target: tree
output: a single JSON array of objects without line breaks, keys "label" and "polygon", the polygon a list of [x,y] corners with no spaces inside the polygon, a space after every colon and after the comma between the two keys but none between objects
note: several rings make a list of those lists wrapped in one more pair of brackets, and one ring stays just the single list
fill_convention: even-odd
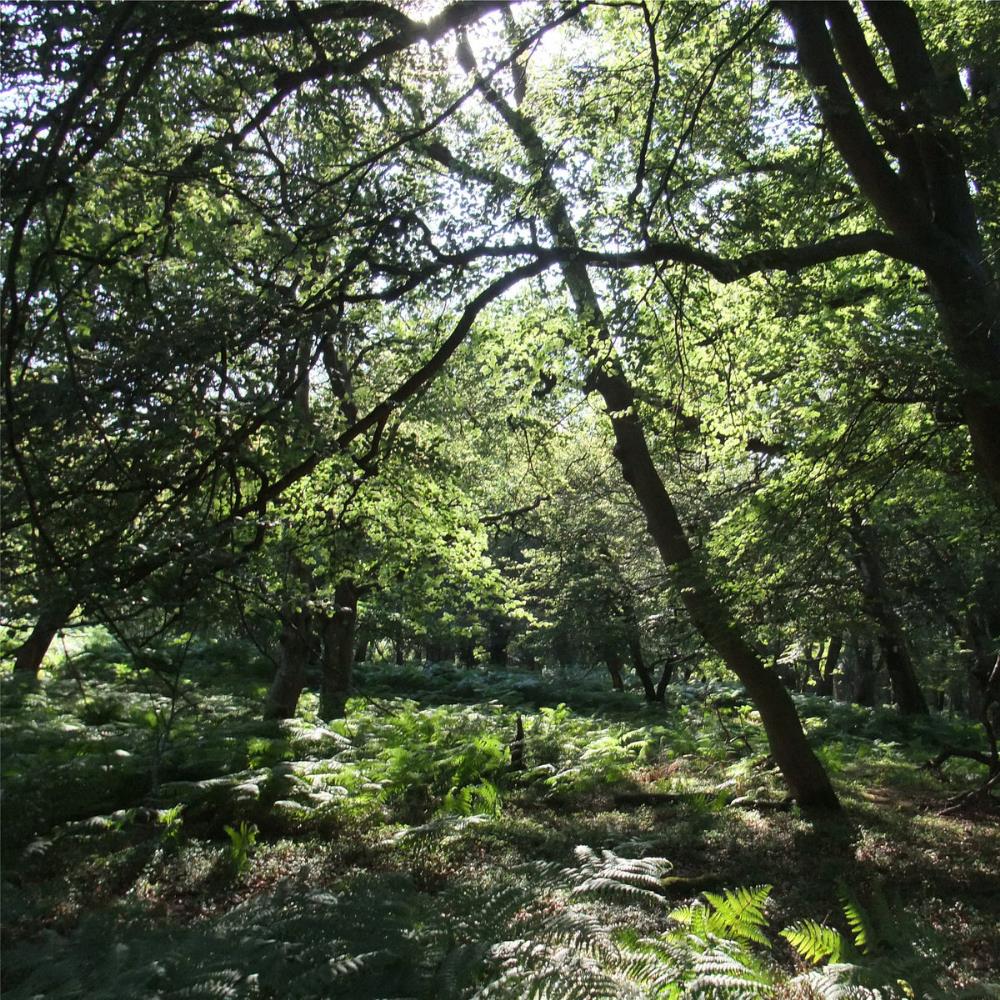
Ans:
[{"label": "tree", "polygon": [[[792,701],[774,673],[767,670],[757,652],[714,589],[689,542],[675,506],[655,466],[635,409],[636,400],[585,264],[569,257],[581,248],[567,202],[552,178],[551,156],[532,122],[480,76],[485,97],[519,142],[543,204],[542,219],[557,249],[569,252],[561,270],[586,343],[587,385],[604,399],[615,438],[614,454],[642,509],[652,538],[679,591],[694,625],[746,687],[764,723],[775,759],[794,795],[804,807],[837,808],[838,801],[826,773],[807,742]],[[467,71],[477,71],[466,39],[459,42],[459,57]]]},{"label": "tree", "polygon": [[[586,407],[568,427],[549,435],[544,473],[545,499],[530,515],[523,563],[516,568],[526,590],[525,599],[532,621],[521,644],[542,660],[601,662],[608,667],[614,686],[623,685],[622,668],[629,659],[647,701],[664,701],[666,681],[659,685],[653,675],[649,653],[655,648],[669,662],[671,636],[656,623],[664,606],[676,604],[676,596],[664,589],[662,568],[653,557],[639,523],[640,512],[614,466],[606,431],[598,422],[600,415]],[[537,473],[542,460],[536,456],[533,466]]]},{"label": "tree", "polygon": [[[377,157],[386,139],[367,111],[374,105],[390,112],[396,96],[383,98],[365,72],[377,64],[386,93],[394,96],[395,61],[411,46],[437,39],[489,9],[455,6],[425,25],[387,7],[327,6],[302,14],[231,11],[226,4],[192,4],[181,19],[163,5],[116,9],[63,4],[17,9],[12,77],[19,100],[6,108],[4,218],[10,249],[6,259],[3,339],[4,449],[8,464],[5,543],[20,565],[11,617],[18,621],[34,603],[37,623],[17,659],[23,670],[35,671],[53,632],[76,606],[111,623],[150,601],[182,601],[199,580],[262,543],[268,505],[323,457],[303,446],[283,455],[275,446],[277,425],[288,419],[312,358],[329,353],[345,311],[401,296],[398,287],[371,291],[376,274],[399,275],[399,259],[385,252],[385,237],[400,235],[401,204],[413,201],[377,172],[367,183],[332,184],[330,172],[350,175]],[[393,409],[420,389],[436,369],[431,365],[323,443],[335,453],[357,443],[363,457]],[[80,413],[86,417],[86,447],[71,431]],[[414,252],[404,239],[393,242],[406,267]],[[326,114],[319,132],[308,122],[308,112]]]},{"label": "tree", "polygon": [[[946,507],[967,482],[970,461],[995,495],[999,476],[991,429],[997,409],[995,167],[986,123],[992,85],[933,11],[873,4],[864,23],[848,5],[787,2],[779,10],[737,4],[707,14],[703,5],[451,5],[425,23],[392,6],[350,3],[274,9],[195,4],[172,26],[165,6],[16,8],[15,93],[3,155],[11,167],[4,305],[5,452],[12,472],[3,543],[19,563],[10,618],[36,621],[21,660],[36,663],[57,618],[75,606],[108,623],[182,615],[185,598],[241,576],[283,581],[277,605],[289,667],[317,654],[320,631],[340,674],[359,613],[426,638],[483,626],[460,599],[453,622],[433,621],[446,552],[475,509],[492,519],[535,502],[512,488],[510,503],[460,475],[436,492],[419,435],[402,430],[468,349],[488,373],[510,371],[520,380],[498,436],[525,428],[529,406],[545,411],[553,378],[604,401],[619,463],[676,595],[708,645],[741,678],[760,709],[779,763],[803,804],[834,805],[834,797],[771,661],[848,635],[849,663],[861,666],[867,639],[914,655],[893,660],[901,699],[919,710],[922,651],[940,649],[919,626],[920,602],[943,601],[977,662],[993,641],[986,568],[962,539],[962,571],[930,597],[905,550],[921,528],[928,552],[948,547]],[[611,586],[587,590],[628,643],[643,619],[631,576],[614,571]],[[592,581],[617,559],[597,528],[579,553],[578,580]],[[538,360],[513,347],[511,314],[542,318]],[[969,100],[929,53],[945,44],[968,63]],[[969,35],[995,48],[995,14],[962,12]],[[391,489],[406,482],[422,495],[417,519],[400,516]],[[974,487],[964,505],[988,540],[993,526]],[[516,565],[524,546],[495,529],[494,552]],[[506,326],[488,351],[473,332],[485,319]],[[504,658],[508,620],[495,617],[491,646]],[[462,408],[438,397],[441,420],[455,427]],[[921,509],[896,521],[892,506],[903,493]],[[369,550],[394,571],[369,573]],[[387,442],[408,442],[396,467]],[[955,417],[971,432],[971,459]]]},{"label": "tree", "polygon": [[[778,4],[793,31],[800,67],[814,94],[826,130],[862,193],[928,277],[941,319],[942,335],[960,376],[959,400],[971,438],[978,469],[996,502],[1000,504],[1000,439],[995,431],[1000,422],[1000,289],[991,250],[995,219],[981,220],[981,213],[988,210],[988,189],[995,181],[995,163],[965,154],[958,119],[968,102],[955,65],[934,67],[925,34],[914,10],[902,2],[864,4],[878,41],[885,47],[894,79],[890,84],[874,42],[869,39],[849,2]],[[983,12],[984,40],[997,46],[995,13]],[[975,94],[973,117],[985,113],[989,95]],[[986,167],[973,175],[979,196],[970,191],[969,168]]]},{"label": "tree", "polygon": [[[461,442],[451,440],[452,385],[444,378],[412,405],[395,413],[377,447],[360,469],[346,455],[325,460],[284,492],[280,509],[280,528],[240,570],[240,591],[270,605],[281,625],[275,674],[264,710],[266,718],[292,717],[312,666],[318,666],[321,718],[340,717],[352,688],[357,629],[363,605],[371,634],[389,608],[418,635],[447,634],[448,609],[464,606],[470,614],[505,604],[501,582],[486,553],[486,537],[464,477],[472,472],[460,462]],[[310,396],[308,418],[317,436],[340,407],[331,381]],[[376,353],[384,379],[401,360],[386,349]],[[358,384],[349,398],[362,405],[373,386]]]}]

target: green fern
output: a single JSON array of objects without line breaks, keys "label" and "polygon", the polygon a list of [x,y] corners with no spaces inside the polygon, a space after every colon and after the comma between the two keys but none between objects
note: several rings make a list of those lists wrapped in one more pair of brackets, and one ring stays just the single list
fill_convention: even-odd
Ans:
[{"label": "green fern", "polygon": [[771,995],[778,979],[777,974],[767,966],[764,960],[739,947],[719,946],[699,956],[694,963],[694,976],[688,989],[689,995],[700,995],[703,991],[710,990],[738,997]]},{"label": "green fern", "polygon": [[764,909],[773,887],[769,885],[761,885],[753,887],[741,887],[734,890],[727,890],[721,895],[709,892],[703,894],[714,909],[710,924],[715,933],[722,932],[730,938],[738,940],[749,940],[766,946],[768,942],[763,931],[768,922]]},{"label": "green fern", "polygon": [[780,935],[789,941],[798,954],[807,961],[816,964],[827,961],[834,963],[839,962],[844,952],[844,939],[840,932],[810,919],[798,922],[780,931]]},{"label": "green fern", "polygon": [[237,874],[242,874],[249,866],[249,857],[256,843],[259,831],[256,825],[243,821],[235,828],[226,824],[223,828],[230,840],[230,857]]},{"label": "green fern", "polygon": [[850,931],[849,936],[814,921],[802,921],[780,932],[801,957],[811,962],[829,964],[794,980],[825,998],[900,997],[943,997],[936,984],[935,947],[926,930],[920,927],[899,908],[891,907],[877,889],[871,896],[871,907],[867,910],[842,882],[837,889],[842,911]]},{"label": "green fern", "polygon": [[843,882],[838,887],[838,894],[844,915],[851,930],[855,947],[863,954],[868,954],[876,945],[878,938],[869,916],[853,894]]},{"label": "green fern", "polygon": [[752,887],[742,887],[719,894],[706,892],[703,896],[709,904],[700,903],[676,909],[670,913],[670,918],[687,928],[688,932],[702,939],[719,938],[736,941],[751,941],[764,946],[769,945],[764,930],[768,923],[764,909],[773,887],[768,884]]},{"label": "green fern", "polygon": [[[670,866],[660,858],[624,859],[612,852],[579,848],[574,866],[533,865],[511,870],[493,886],[449,885],[436,894],[420,893],[407,878],[366,874],[333,894],[290,882],[273,894],[248,900],[223,916],[185,929],[150,929],[141,922],[91,918],[65,938],[53,934],[19,953],[8,971],[10,1000],[85,996],[98,1000],[122,996],[163,1000],[182,997],[252,998],[278,995],[296,1000],[330,996],[365,998],[400,996],[438,1000],[518,1000],[535,997],[557,1000],[702,997],[815,996],[836,1000],[900,996],[900,980],[916,984],[910,954],[859,956],[859,965],[831,963],[791,981],[774,963],[765,934],[768,885],[729,890],[673,912],[673,925],[662,935],[647,938],[626,925],[630,911],[595,903],[643,901],[665,914],[666,904],[655,880]],[[795,946],[805,944],[816,961],[834,957],[825,927],[804,922],[782,934]],[[915,985],[910,995],[935,996],[933,989]]]}]

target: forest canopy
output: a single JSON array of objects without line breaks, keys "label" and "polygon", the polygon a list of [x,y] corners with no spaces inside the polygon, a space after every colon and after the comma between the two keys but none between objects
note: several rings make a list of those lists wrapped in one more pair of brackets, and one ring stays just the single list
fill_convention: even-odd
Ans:
[{"label": "forest canopy", "polygon": [[823,747],[803,718],[801,697],[823,697],[927,724],[944,716],[979,728],[931,748],[939,766],[957,757],[976,765],[975,802],[987,802],[1000,772],[1000,7],[991,3],[687,0],[246,3],[3,3],[3,647],[22,693],[54,669],[67,635],[99,634],[175,705],[190,643],[237,642],[265,666],[255,714],[272,724],[311,712],[332,726],[365,691],[354,666],[438,663],[480,679],[484,670],[561,671],[567,691],[596,666],[612,700],[632,685],[652,707],[694,684],[737,684],[790,800],[808,813],[836,815],[843,799]]}]

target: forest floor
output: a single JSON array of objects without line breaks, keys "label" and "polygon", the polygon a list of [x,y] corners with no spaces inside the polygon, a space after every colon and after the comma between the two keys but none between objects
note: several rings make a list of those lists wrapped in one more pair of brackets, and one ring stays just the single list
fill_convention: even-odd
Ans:
[{"label": "forest floor", "polygon": [[[601,673],[468,670],[442,665],[362,665],[346,719],[321,724],[314,695],[305,694],[296,720],[266,724],[258,718],[270,668],[239,644],[188,642],[139,672],[116,645],[97,636],[67,658],[54,658],[38,686],[28,690],[3,677],[3,893],[4,997],[111,997],[694,996],[1000,996],[1000,823],[991,805],[941,816],[950,799],[981,777],[974,765],[955,759],[936,775],[921,766],[944,745],[979,745],[975,727],[941,716],[917,721],[810,696],[797,699],[808,732],[834,779],[846,811],[839,821],[774,807],[783,794],[756,715],[731,686],[698,683],[673,687],[667,705],[645,706],[637,694],[608,692]],[[523,770],[510,768],[518,716],[524,728]],[[882,984],[882,994],[845,990],[848,982]],[[792,925],[800,931],[798,954],[779,931]]]}]

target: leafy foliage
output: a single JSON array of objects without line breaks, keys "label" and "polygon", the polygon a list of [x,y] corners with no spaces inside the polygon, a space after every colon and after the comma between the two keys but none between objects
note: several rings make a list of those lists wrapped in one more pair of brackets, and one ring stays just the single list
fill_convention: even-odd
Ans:
[{"label": "leafy foliage", "polygon": [[817,963],[825,961],[836,963],[840,961],[844,947],[844,940],[841,933],[814,920],[808,919],[785,928],[780,932],[803,958],[810,962]]},{"label": "leafy foliage", "polygon": [[[349,700],[347,717],[325,725],[315,717],[315,695],[305,696],[298,717],[276,724],[257,720],[251,695],[260,682],[238,648],[208,645],[195,651],[182,713],[163,752],[157,753],[147,705],[165,697],[110,647],[92,646],[83,696],[71,673],[56,673],[33,693],[10,687],[4,711],[7,806],[21,818],[5,837],[6,873],[20,873],[4,890],[6,915],[16,930],[4,973],[13,996],[101,994],[113,982],[137,997],[211,991],[233,996],[323,996],[336,989],[353,996],[617,996],[780,995],[797,981],[772,949],[766,886],[709,890],[698,901],[676,905],[688,882],[657,850],[667,836],[675,850],[700,839],[718,846],[717,825],[729,822],[725,791],[767,790],[769,780],[753,715],[742,716],[734,690],[678,685],[666,714],[638,711],[635,698],[599,715],[600,679],[556,671],[528,674],[492,669],[367,665],[359,673],[370,694]],[[919,927],[877,901],[852,899],[843,933],[799,920],[780,936],[827,964],[798,978],[837,995],[905,980],[932,992],[938,964]],[[549,826],[582,807],[572,844],[617,791],[651,775],[679,798],[644,834],[577,847],[571,862]],[[31,898],[33,881],[67,866],[134,889],[107,911],[80,904],[79,924],[42,932],[48,902]],[[216,902],[168,927],[138,904],[147,894],[166,894],[176,907],[190,894]],[[812,719],[843,740],[869,717],[811,700]],[[922,730],[907,766],[901,738],[858,766],[912,768],[927,753]],[[347,853],[319,887],[308,877],[331,844]],[[510,770],[509,746],[520,714],[525,734],[525,770]],[[27,778],[42,768],[59,795],[42,795]],[[494,850],[507,859],[512,833],[526,840],[511,864],[490,862]],[[868,955],[855,946],[851,923],[867,926]],[[96,703],[102,708],[89,726],[78,713]],[[748,740],[724,738],[733,725],[744,725]],[[300,862],[287,862],[287,852],[301,849]],[[245,697],[221,693],[243,685]],[[154,763],[160,780],[151,799]],[[61,907],[65,890],[52,885]]]},{"label": "leafy foliage", "polygon": [[230,840],[230,855],[236,874],[243,874],[249,866],[251,852],[256,842],[259,831],[255,825],[249,824],[244,819],[237,828],[227,824],[223,828]]},{"label": "leafy foliage", "polygon": [[[4,656],[4,853],[15,991],[180,995],[738,995],[937,988],[935,944],[876,891],[899,872],[910,901],[965,944],[947,966],[956,980],[980,974],[988,861],[939,812],[996,811],[999,607],[998,314],[997,5],[670,3],[228,3],[5,4],[2,11],[3,455],[1,652]],[[986,765],[990,783],[938,812],[940,790]],[[843,802],[857,828],[810,818]],[[816,920],[840,879],[842,920]],[[822,968],[794,977],[788,945]],[[70,624],[107,630],[81,648]],[[768,917],[787,906],[791,926],[775,937]]]}]

